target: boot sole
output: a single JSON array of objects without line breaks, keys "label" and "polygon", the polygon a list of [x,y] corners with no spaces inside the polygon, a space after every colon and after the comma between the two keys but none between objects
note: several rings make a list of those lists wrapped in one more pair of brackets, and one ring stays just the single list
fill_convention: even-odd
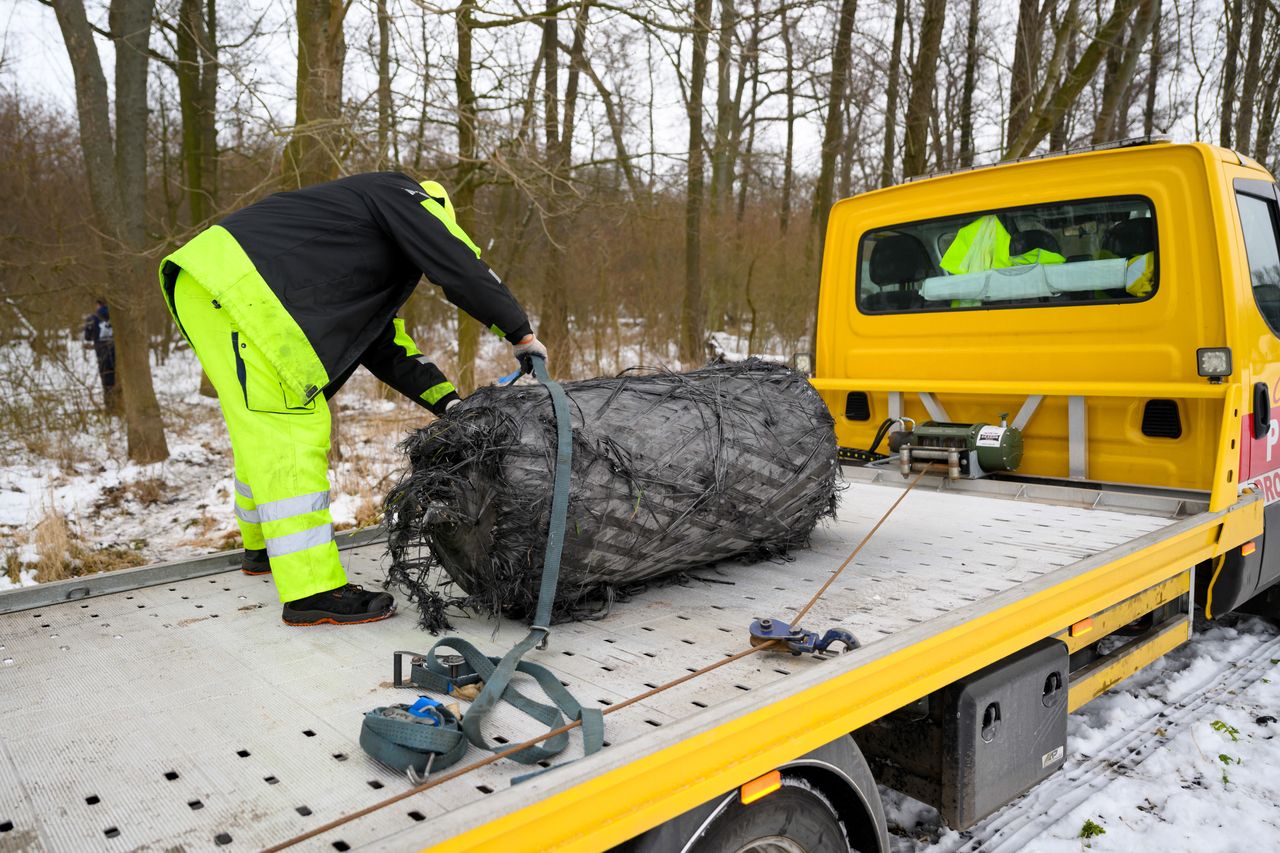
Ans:
[{"label": "boot sole", "polygon": [[241,567],[242,573],[249,576],[258,576],[271,574],[271,568],[263,569],[250,569]]},{"label": "boot sole", "polygon": [[320,625],[346,625],[365,624],[384,620],[396,614],[394,608],[384,613],[360,618],[349,618],[327,614],[322,615],[315,618],[297,617],[292,621],[288,618],[282,616],[282,623],[292,627],[304,627]]}]

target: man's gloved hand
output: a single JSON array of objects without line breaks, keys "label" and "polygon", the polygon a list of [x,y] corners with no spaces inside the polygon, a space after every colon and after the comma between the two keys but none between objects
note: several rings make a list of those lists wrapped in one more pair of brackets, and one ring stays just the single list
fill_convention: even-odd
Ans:
[{"label": "man's gloved hand", "polygon": [[523,373],[532,373],[532,356],[539,356],[546,360],[548,356],[547,348],[538,340],[534,334],[529,334],[517,343],[513,344],[513,354],[520,364]]},{"label": "man's gloved hand", "polygon": [[446,415],[450,413],[453,410],[462,402],[461,398],[456,398],[451,400],[446,404],[445,411]]}]

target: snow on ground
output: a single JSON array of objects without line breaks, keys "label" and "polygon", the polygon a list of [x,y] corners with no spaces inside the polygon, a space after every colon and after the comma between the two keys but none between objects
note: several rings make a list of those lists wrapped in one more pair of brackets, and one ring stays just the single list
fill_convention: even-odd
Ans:
[{"label": "snow on ground", "polygon": [[[1275,625],[1253,617],[1228,617],[1220,623],[1197,622],[1195,638],[1069,717],[1067,765],[1035,790],[967,833],[957,833],[940,826],[936,810],[891,791],[884,791],[896,853],[951,853],[958,850],[995,849],[1048,853],[1157,850],[1163,853],[1280,850],[1280,633]],[[993,836],[991,830],[1001,826],[1006,834]]]},{"label": "snow on ground", "polygon": [[[723,331],[717,331],[710,334],[707,342],[709,354],[713,357],[717,357],[729,362],[740,362],[754,356],[763,360],[790,365],[791,357],[774,352],[761,351],[757,348],[753,349],[748,338],[734,335]],[[766,346],[776,342],[765,342]]]}]

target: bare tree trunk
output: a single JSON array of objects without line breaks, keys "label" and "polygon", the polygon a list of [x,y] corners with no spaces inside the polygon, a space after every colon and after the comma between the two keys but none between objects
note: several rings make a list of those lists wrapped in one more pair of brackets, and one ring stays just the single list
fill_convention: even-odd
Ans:
[{"label": "bare tree trunk", "polygon": [[[896,0],[892,45],[890,50],[886,97],[883,155],[881,167],[881,186],[890,186],[894,181],[894,171],[896,138],[896,131],[902,59],[901,55],[906,7],[906,0]],[[976,5],[976,0],[970,2]]]},{"label": "bare tree trunk", "polygon": [[[1063,67],[1073,68],[1077,61],[1077,29],[1075,25],[1077,0],[1070,0],[1068,7],[1055,32],[1055,42],[1044,87],[1037,99],[1038,108],[1043,108],[1048,101],[1051,83],[1054,95],[1063,85]],[[1068,109],[1058,117],[1050,130],[1048,146],[1050,151],[1062,151],[1066,149],[1075,124],[1071,113]]]},{"label": "bare tree trunk", "polygon": [[208,23],[214,20],[212,0],[207,11],[203,0],[181,0],[177,29],[177,61],[176,66],[182,122],[182,145],[187,201],[191,225],[197,227],[206,223],[214,214],[216,146],[216,95],[217,77],[214,40],[208,31]]},{"label": "bare tree trunk", "polygon": [[[456,11],[455,24],[457,55],[455,86],[457,101],[457,118],[458,158],[452,198],[458,223],[468,234],[475,233],[475,198],[478,180],[479,160],[477,129],[477,100],[473,82],[472,31],[475,0],[462,0]],[[469,393],[476,387],[475,368],[479,347],[480,323],[457,308],[458,386],[462,393]]]},{"label": "bare tree trunk", "polygon": [[844,135],[843,110],[847,94],[851,54],[851,36],[857,5],[856,0],[841,0],[839,22],[833,51],[830,87],[820,158],[820,170],[810,219],[814,226],[810,248],[814,245],[821,246],[824,239],[830,208],[833,202],[836,162]]},{"label": "bare tree trunk", "polygon": [[1162,57],[1161,31],[1161,0],[1155,0],[1155,17],[1152,31],[1151,54],[1149,65],[1143,123],[1143,132],[1146,137],[1154,134],[1156,100]]},{"label": "bare tree trunk", "polygon": [[1267,71],[1263,76],[1262,105],[1253,150],[1254,159],[1271,169],[1273,174],[1277,171],[1275,163],[1271,162],[1271,152],[1275,144],[1274,135],[1280,113],[1280,16],[1273,18],[1274,25],[1264,55],[1269,56]]},{"label": "bare tree trunk", "polygon": [[561,353],[561,359],[568,355],[568,337],[567,306],[559,261],[563,256],[563,247],[558,244],[558,212],[559,203],[558,158],[560,153],[558,35],[557,0],[546,0],[546,16],[543,22],[542,56],[544,79],[543,100],[545,169],[549,180],[546,195],[542,202],[544,209],[544,231],[548,241],[547,259],[544,268],[540,336],[551,351]]},{"label": "bare tree trunk", "polygon": [[[420,59],[423,65],[423,70],[420,90],[421,94],[415,138],[414,155],[412,161],[412,169],[415,174],[421,170],[427,130],[430,84],[431,86],[429,58]],[[423,44],[427,43],[428,35],[428,13],[424,10],[420,19],[420,39]],[[455,32],[457,28],[457,22],[462,16],[466,3],[459,5],[455,15]],[[455,199],[455,211],[457,211],[456,186],[451,194]],[[461,40],[458,47],[461,48]]]},{"label": "bare tree trunk", "polygon": [[933,97],[946,5],[944,0],[925,0],[919,47],[911,78],[911,91],[905,123],[903,175],[910,176],[923,173],[926,167],[929,118],[933,108]]},{"label": "bare tree trunk", "polygon": [[145,219],[148,51],[154,0],[112,0],[109,11],[110,29],[115,35],[115,133],[113,141],[106,81],[82,0],[55,0],[54,7],[73,71],[80,134],[94,219],[101,237],[104,262],[111,278],[108,296],[116,333],[117,378],[122,391],[129,458],[146,464],[168,458],[163,423],[152,383],[145,306],[154,273],[142,253],[146,247]]},{"label": "bare tree trunk", "polygon": [[378,111],[377,134],[377,164],[380,169],[387,169],[392,110],[391,93],[389,18],[387,7],[387,0],[377,0],[376,12],[378,32],[378,85],[377,89]]},{"label": "bare tree trunk", "polygon": [[[759,44],[762,29],[761,0],[752,0],[749,35],[738,62],[738,74],[730,111],[731,127],[728,150],[728,162],[725,171],[727,178],[722,209],[726,209],[735,183],[741,184],[745,179],[740,177],[739,167],[743,157],[743,134],[747,128],[747,120],[754,117],[756,105],[753,99],[757,93]],[[749,82],[752,88],[753,101],[748,108],[752,116],[743,116],[743,102]]]},{"label": "bare tree trunk", "polygon": [[979,18],[979,0],[970,0],[966,39],[966,51],[960,111],[960,125],[959,160],[962,167],[972,166],[975,158],[973,131],[973,97],[976,86],[976,75],[979,56],[977,45],[977,38]]},{"label": "bare tree trunk", "polygon": [[1036,79],[1039,72],[1044,16],[1038,0],[1019,0],[1019,13],[1015,38],[1014,56],[1010,81],[1010,99],[1006,139],[1010,145],[1022,130],[1031,114],[1036,87]]},{"label": "bare tree trunk", "polygon": [[297,82],[295,124],[292,135],[285,150],[283,176],[285,186],[295,188],[334,179],[339,173],[342,136],[341,117],[344,63],[346,48],[343,24],[347,5],[341,0],[296,0],[296,16],[298,32]]},{"label": "bare tree trunk", "polygon": [[[1061,86],[1049,97],[1045,95],[1043,108],[1037,108],[1004,154],[1007,159],[1019,157],[1033,150],[1045,137],[1065,112],[1070,109],[1104,57],[1109,45],[1116,41],[1123,29],[1124,24],[1141,0],[1115,0],[1111,15],[1102,23],[1077,63],[1066,75]],[[1072,0],[1059,32],[1058,45],[1062,44],[1069,27],[1073,25],[1075,0]]]},{"label": "bare tree trunk", "polygon": [[731,81],[733,38],[737,23],[737,12],[734,0],[719,0],[721,13],[717,37],[717,101],[715,135],[712,145],[712,162],[710,190],[711,214],[714,221],[727,207],[732,189],[732,176],[730,172],[731,147],[730,136],[737,117],[731,92]]},{"label": "bare tree trunk", "polygon": [[1117,135],[1122,123],[1119,111],[1123,96],[1133,79],[1142,44],[1146,41],[1154,25],[1158,9],[1157,0],[1142,0],[1140,13],[1124,47],[1115,49],[1116,61],[1104,78],[1102,90],[1103,95],[1095,125],[1092,142],[1098,144],[1113,140]]},{"label": "bare tree trunk", "polygon": [[559,96],[557,22],[553,11],[557,5],[556,0],[547,0],[547,17],[544,22],[543,63],[545,77],[544,104],[548,190],[544,203],[546,210],[544,226],[548,242],[548,251],[544,274],[543,312],[541,336],[550,350],[559,353],[561,375],[572,376],[573,357],[567,294],[567,265],[565,248],[569,237],[570,184],[572,143],[586,26],[591,4],[590,0],[577,4],[573,40],[569,53],[569,65],[560,123],[556,128]]},{"label": "bare tree trunk", "polygon": [[204,185],[210,217],[217,213],[219,179],[217,137],[217,105],[219,56],[216,0],[205,0],[206,20],[201,45],[204,56],[204,62],[201,72],[201,91],[204,110],[201,117],[201,131],[203,138],[201,149],[205,162],[203,170]]},{"label": "bare tree trunk", "polygon": [[[740,245],[742,237],[742,224],[745,216],[749,185],[754,173],[754,147],[757,128],[756,108],[759,103],[760,67],[760,39],[763,23],[760,6],[760,0],[753,0],[753,10],[752,29],[744,62],[744,71],[749,64],[750,70],[750,82],[749,113],[738,122],[739,135],[744,122],[747,129],[747,137],[742,159],[741,178],[738,183],[738,198],[735,216],[735,241]],[[735,149],[739,146],[735,140]]]},{"label": "bare tree trunk", "polygon": [[633,202],[647,206],[649,202],[649,193],[637,173],[627,146],[623,116],[614,100],[613,94],[594,70],[590,62],[590,58],[584,54],[582,58],[582,70],[592,82],[601,100],[620,168],[622,172]]},{"label": "bare tree trunk", "polygon": [[1262,63],[1261,54],[1265,24],[1268,17],[1269,7],[1265,2],[1250,3],[1252,7],[1248,47],[1242,79],[1240,102],[1235,124],[1234,137],[1237,147],[1245,150],[1252,135],[1256,96],[1261,83]]},{"label": "bare tree trunk", "polygon": [[685,241],[685,286],[681,315],[680,353],[682,361],[690,364],[700,362],[703,356],[704,314],[701,274],[701,223],[704,200],[704,173],[702,131],[703,105],[706,71],[706,56],[711,28],[711,0],[694,0],[691,26],[692,32],[692,59],[687,106],[689,129],[688,158],[686,182]]},{"label": "bare tree trunk", "polygon": [[794,180],[794,143],[796,114],[795,105],[794,54],[791,24],[787,18],[788,5],[785,1],[780,5],[781,23],[781,33],[784,49],[785,61],[786,137],[784,158],[781,206],[779,221],[780,233],[787,234],[791,217]]},{"label": "bare tree trunk", "polygon": [[1243,8],[1243,0],[1225,0],[1224,7],[1228,28],[1226,52],[1223,62],[1223,75],[1221,97],[1221,119],[1219,145],[1228,148],[1232,147],[1233,112],[1237,89],[1237,76],[1239,47],[1244,15]]}]

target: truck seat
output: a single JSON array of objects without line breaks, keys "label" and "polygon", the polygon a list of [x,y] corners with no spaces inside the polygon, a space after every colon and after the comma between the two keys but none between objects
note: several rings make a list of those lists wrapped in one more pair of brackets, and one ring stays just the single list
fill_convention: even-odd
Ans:
[{"label": "truck seat", "polygon": [[1054,235],[1047,231],[1039,229],[1030,229],[1011,234],[1009,252],[1010,256],[1018,256],[1035,249],[1061,254],[1061,248],[1059,242]]},{"label": "truck seat", "polygon": [[[918,294],[918,284],[926,278],[937,273],[923,243],[912,234],[893,234],[878,239],[871,250],[869,276],[882,290],[862,297],[863,306],[872,310],[899,309],[918,307],[922,304]],[[890,286],[896,286],[896,290],[885,290]]]},{"label": "truck seat", "polygon": [[1154,220],[1150,218],[1135,218],[1121,221],[1112,226],[1104,239],[1102,248],[1114,257],[1129,258],[1136,257],[1155,250]]}]

